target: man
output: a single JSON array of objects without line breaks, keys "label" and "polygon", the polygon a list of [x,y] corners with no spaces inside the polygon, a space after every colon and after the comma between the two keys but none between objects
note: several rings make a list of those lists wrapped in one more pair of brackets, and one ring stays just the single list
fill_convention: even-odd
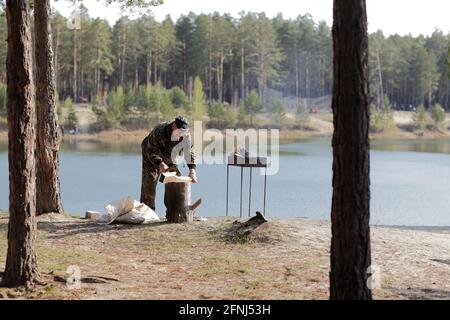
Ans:
[{"label": "man", "polygon": [[158,124],[142,142],[142,151],[143,163],[142,174],[141,203],[144,203],[154,210],[156,208],[155,204],[156,188],[160,174],[169,171],[175,171],[179,173],[176,157],[183,153],[187,164],[189,168],[189,175],[192,179],[193,183],[197,182],[195,159],[195,155],[192,149],[191,137],[189,130],[189,124],[185,118],[179,116],[174,121]]}]

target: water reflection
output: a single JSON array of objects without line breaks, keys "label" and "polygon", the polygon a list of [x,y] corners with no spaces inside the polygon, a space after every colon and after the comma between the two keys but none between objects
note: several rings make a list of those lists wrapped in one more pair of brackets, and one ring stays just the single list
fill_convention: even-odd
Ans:
[{"label": "water reflection", "polygon": [[[421,226],[450,226],[449,210],[450,195],[447,191],[450,187],[450,140],[413,140],[409,141],[373,141],[371,157],[371,224]],[[83,215],[86,210],[102,211],[105,204],[128,195],[138,200],[140,195],[141,173],[140,144],[124,144],[68,141],[62,145],[61,160],[61,184],[64,207],[68,213]],[[314,139],[280,145],[280,172],[268,178],[267,193],[267,214],[272,217],[304,217],[329,219],[332,190],[332,152],[330,139]],[[193,198],[203,198],[204,202],[199,210],[200,215],[208,216],[223,215],[225,211],[226,177],[226,165],[199,165],[198,171],[201,182],[193,188]],[[7,145],[3,143],[0,148],[0,211],[8,208],[8,176]],[[240,170],[230,170],[230,214],[239,215],[239,196]],[[252,211],[262,210],[264,177],[256,172],[253,176]],[[158,194],[157,213],[164,216],[163,189],[160,185],[157,190]],[[244,209],[248,206],[247,183],[250,175],[245,171],[244,180]]]},{"label": "water reflection", "polygon": [[437,153],[441,153],[450,154],[450,140],[437,139],[435,140],[376,140],[371,142],[371,147],[373,150],[386,151],[401,151],[418,152]]},{"label": "water reflection", "polygon": [[[110,143],[100,142],[92,140],[92,141],[87,140],[83,141],[72,140],[70,141],[64,141],[61,146],[61,152],[92,153],[99,154],[106,153],[125,154],[141,154],[141,147],[139,143]],[[292,156],[296,156],[305,155],[305,153],[294,148],[289,148],[289,144],[280,146],[280,155]],[[0,143],[0,152],[7,152],[7,143]]]},{"label": "water reflection", "polygon": [[[371,141],[371,149],[379,151],[394,151],[417,152],[435,153],[450,154],[450,139],[438,139],[434,140],[375,140]],[[67,140],[62,143],[61,148],[62,152],[102,153],[136,154],[140,154],[141,148],[139,143],[110,143],[86,140],[82,141],[72,140]],[[330,139],[303,139],[301,140],[281,141],[280,151],[280,155],[289,156],[294,156],[305,155],[305,152],[299,151],[297,145],[298,143],[305,144],[312,142],[325,146],[330,146]],[[0,152],[7,152],[7,143],[0,142]]]}]

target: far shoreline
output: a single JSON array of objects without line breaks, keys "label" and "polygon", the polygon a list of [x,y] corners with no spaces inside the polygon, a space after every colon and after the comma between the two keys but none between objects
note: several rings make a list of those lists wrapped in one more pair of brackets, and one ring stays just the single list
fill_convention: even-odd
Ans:
[{"label": "far shoreline", "polygon": [[[85,142],[98,143],[119,144],[140,144],[150,130],[128,130],[114,129],[95,133],[83,133],[75,135],[70,135],[66,134],[62,140],[64,142]],[[434,140],[450,140],[450,133],[448,130],[444,132],[432,131],[426,131],[422,133],[409,132],[397,128],[387,132],[379,133],[370,133],[369,137],[371,141],[388,140],[421,140],[425,141]],[[325,133],[321,132],[298,130],[280,130],[279,140],[285,143],[294,142],[299,140],[316,139],[332,139],[332,132]],[[8,131],[0,131],[0,143],[8,143]]]},{"label": "far shoreline", "polygon": [[[450,115],[446,114],[446,119],[441,126],[440,130],[429,127],[423,131],[414,129],[413,120],[413,112],[401,111],[393,111],[394,128],[390,128],[378,133],[374,132],[369,133],[370,140],[423,140],[450,139]],[[89,128],[94,124],[93,120],[84,115],[90,108],[79,108],[75,109],[80,119],[88,118],[91,120],[80,123],[80,133],[73,135],[67,133],[63,138],[63,142],[86,142],[116,144],[140,144],[150,131],[151,127],[147,129],[135,129],[137,130],[119,128],[90,133]],[[303,127],[291,129],[282,126],[279,132],[279,140],[285,143],[308,139],[332,139],[334,129],[333,122],[333,115],[329,112],[323,113],[314,113],[310,114],[308,123]],[[275,128],[273,123],[267,122],[270,117],[267,115],[261,114],[257,120],[260,124],[255,129]],[[8,133],[6,129],[6,121],[4,118],[2,128],[0,132],[0,143],[7,143],[8,139]],[[292,122],[294,115],[287,113],[286,118]],[[267,123],[268,127],[261,125],[263,123]],[[225,134],[225,129],[220,131]],[[229,128],[236,129],[239,127]],[[243,129],[248,128],[248,125]]]}]

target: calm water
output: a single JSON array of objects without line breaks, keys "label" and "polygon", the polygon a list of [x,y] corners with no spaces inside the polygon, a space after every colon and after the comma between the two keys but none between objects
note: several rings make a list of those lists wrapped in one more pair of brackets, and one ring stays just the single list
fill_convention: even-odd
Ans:
[{"label": "calm water", "polygon": [[[372,204],[371,223],[385,225],[436,226],[450,226],[450,141],[373,141],[372,146],[371,180],[372,184]],[[102,210],[105,205],[111,201],[129,195],[139,201],[140,189],[141,159],[138,146],[113,146],[104,144],[81,143],[77,144],[64,144],[61,156],[61,178],[63,203],[67,213],[83,214],[87,210]],[[294,217],[329,218],[331,202],[331,167],[332,163],[330,142],[326,140],[308,140],[280,146],[280,170],[277,175],[268,177],[267,215],[273,217]],[[193,198],[203,197],[203,203],[199,210],[201,216],[225,215],[226,166],[216,165],[208,166],[202,165],[197,169],[200,183],[193,187]],[[4,212],[7,208],[7,157],[5,145],[0,145],[0,207]],[[230,214],[239,215],[239,200],[240,170],[232,167],[230,178]],[[259,171],[253,171],[253,189],[252,212],[263,209],[263,176],[259,176]],[[162,185],[159,185],[157,211],[160,216],[164,213]],[[248,190],[244,187],[244,214],[248,213]],[[245,172],[244,181],[248,183],[248,172]]]}]

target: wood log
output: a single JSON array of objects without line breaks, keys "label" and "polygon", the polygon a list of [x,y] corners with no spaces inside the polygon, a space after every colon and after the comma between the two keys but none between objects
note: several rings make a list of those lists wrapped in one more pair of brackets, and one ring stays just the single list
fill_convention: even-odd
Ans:
[{"label": "wood log", "polygon": [[90,220],[99,220],[101,216],[101,213],[100,212],[92,211],[87,211],[85,214],[85,219]]},{"label": "wood log", "polygon": [[201,203],[201,199],[197,200],[194,204],[191,204],[191,183],[166,183],[165,186],[165,191],[164,202],[167,209],[166,212],[166,218],[168,222],[175,223],[192,223],[193,221],[195,210]]},{"label": "wood log", "polygon": [[231,226],[227,232],[225,236],[226,239],[233,242],[244,242],[249,240],[253,234],[263,226],[267,226],[267,221],[264,217],[260,212],[256,212],[256,215],[247,221],[243,222],[235,221]]}]

